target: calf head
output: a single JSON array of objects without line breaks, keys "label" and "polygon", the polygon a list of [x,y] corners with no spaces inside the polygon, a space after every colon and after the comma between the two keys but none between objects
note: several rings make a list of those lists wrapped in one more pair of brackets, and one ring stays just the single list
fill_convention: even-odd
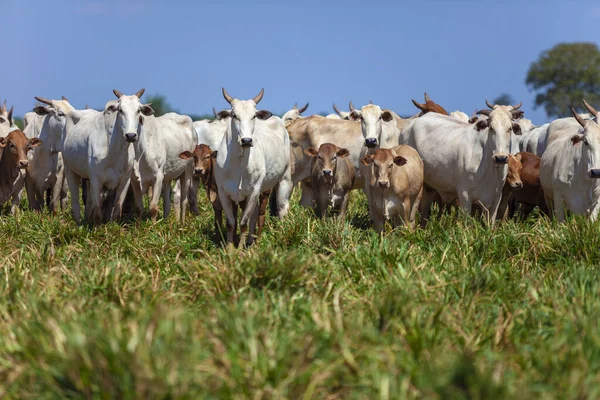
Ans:
[{"label": "calf head", "polygon": [[305,150],[304,153],[309,156],[315,158],[315,167],[321,170],[323,180],[327,183],[332,183],[337,170],[337,159],[348,157],[349,153],[347,149],[338,147],[331,143],[325,143],[320,146],[318,150],[312,147]]},{"label": "calf head", "polygon": [[143,104],[139,101],[146,89],[141,89],[133,96],[124,95],[116,89],[112,91],[118,99],[116,102],[108,102],[103,113],[108,117],[113,113],[117,112],[115,124],[118,133],[122,134],[124,139],[130,143],[135,143],[139,138],[144,121],[146,117],[150,117],[154,115],[154,111],[151,107],[151,104]]},{"label": "calf head", "polygon": [[407,163],[407,160],[401,156],[395,156],[393,152],[389,149],[378,149],[372,154],[367,155],[360,159],[361,164],[371,167],[371,179],[369,183],[371,187],[378,186],[381,188],[389,188],[390,186],[391,175],[395,167],[400,167]]},{"label": "calf head", "polygon": [[294,104],[294,107],[290,110],[285,113],[282,118],[284,122],[288,122],[292,121],[301,117],[303,112],[308,108],[309,104],[308,102],[304,107],[298,109],[297,104]]},{"label": "calf head", "polygon": [[595,122],[591,120],[586,120],[572,108],[573,115],[577,121],[583,128],[583,133],[578,133],[571,138],[572,145],[583,145],[582,152],[582,161],[587,163],[587,174],[590,179],[596,179],[600,178],[600,126]]},{"label": "calf head", "polygon": [[447,111],[443,107],[436,103],[431,100],[426,92],[424,93],[425,101],[424,105],[412,99],[413,104],[420,110],[419,117],[429,112],[440,113],[438,114],[449,115]]},{"label": "calf head", "polygon": [[68,113],[74,110],[74,107],[69,103],[68,99],[63,96],[61,100],[50,100],[36,96],[35,99],[43,105],[36,105],[33,110],[37,115],[44,116],[44,122],[42,127],[42,131],[46,130],[48,131],[44,134],[47,138],[45,145],[49,147],[51,153],[56,153],[62,150],[62,139],[66,125],[66,117]]},{"label": "calf head", "polygon": [[187,151],[182,152],[179,156],[181,159],[188,160],[193,158],[194,162],[194,175],[201,177],[205,177],[212,173],[212,159],[215,159],[217,155],[217,151],[212,151],[210,147],[204,144],[199,144],[201,145],[196,145],[193,152]]},{"label": "calf head", "polygon": [[364,145],[369,148],[376,148],[381,144],[382,138],[382,121],[389,122],[393,120],[393,116],[389,110],[382,110],[378,105],[369,104],[364,106],[359,110],[352,110],[348,118],[355,121],[361,121],[362,133],[365,140]]},{"label": "calf head", "polygon": [[486,99],[486,103],[490,109],[486,109],[478,111],[476,113],[488,117],[479,119],[474,125],[476,130],[482,133],[488,135],[488,142],[492,147],[492,160],[497,166],[502,167],[508,163],[508,155],[510,154],[511,136],[515,130],[520,131],[520,127],[514,120],[523,117],[523,111],[519,110],[523,102],[513,106],[491,105]]},{"label": "calf head", "polygon": [[231,110],[227,111],[227,116],[231,118],[231,131],[233,135],[237,137],[238,144],[245,148],[253,146],[254,142],[255,119],[266,120],[270,118],[273,114],[269,111],[256,109],[256,105],[260,102],[264,94],[264,89],[261,89],[260,93],[252,99],[248,100],[241,100],[231,97],[223,87],[222,89],[223,95],[226,100],[231,106]]},{"label": "calf head", "polygon": [[522,155],[519,153],[515,155],[510,154],[508,157],[508,171],[506,181],[509,185],[512,190],[519,190],[523,188],[523,184],[520,174],[523,167],[522,162]]},{"label": "calf head", "polygon": [[23,132],[19,130],[14,131],[9,133],[7,137],[3,138],[0,138],[0,147],[3,148],[2,161],[7,160],[13,165],[21,169],[25,169],[29,163],[27,156],[27,152],[32,149],[37,147],[43,143],[41,139],[37,138],[28,139]]}]

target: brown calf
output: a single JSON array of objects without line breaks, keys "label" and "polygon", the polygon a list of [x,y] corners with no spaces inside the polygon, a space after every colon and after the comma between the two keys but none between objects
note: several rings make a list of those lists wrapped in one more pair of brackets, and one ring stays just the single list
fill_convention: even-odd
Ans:
[{"label": "brown calf", "polygon": [[416,214],[419,207],[423,191],[424,168],[422,160],[415,149],[407,145],[401,145],[388,149],[379,149],[372,153],[363,157],[360,162],[367,167],[365,171],[365,185],[368,185],[368,196],[369,212],[374,224],[374,228],[379,231],[383,231],[385,220],[390,218],[394,228],[402,223],[414,230]]},{"label": "brown calf", "polygon": [[331,205],[334,212],[339,212],[339,220],[344,220],[350,196],[349,193],[355,181],[355,170],[353,165],[348,159],[349,151],[344,148],[340,148],[333,144],[329,143],[325,143],[320,146],[318,150],[312,147],[305,150],[305,154],[312,157],[311,166],[311,185],[316,195],[316,203],[315,212],[318,218],[329,216],[328,206]]},{"label": "brown calf", "polygon": [[21,130],[16,130],[9,133],[7,137],[0,139],[0,146],[3,150],[0,160],[0,205],[4,204],[13,194],[14,186],[15,181],[20,177],[21,171],[26,169],[29,163],[27,156],[27,152],[44,143],[38,138],[28,139]]},{"label": "brown calf", "polygon": [[419,117],[429,112],[440,113],[438,114],[449,115],[447,111],[443,107],[436,103],[431,100],[425,91],[424,97],[425,95],[425,103],[421,104],[414,100],[412,100],[413,104],[419,109],[421,110]]},{"label": "brown calf", "polygon": [[508,171],[498,215],[500,218],[504,217],[508,205],[508,217],[513,219],[515,212],[517,203],[521,203],[521,217],[526,218],[537,205],[543,213],[548,214],[548,207],[547,207],[540,182],[540,157],[528,152],[522,152],[509,156]]},{"label": "brown calf", "polygon": [[[179,157],[186,160],[193,158],[194,162],[194,173],[191,188],[191,193],[197,194],[199,183],[201,180],[205,188],[206,194],[213,208],[214,214],[216,232],[220,234],[224,232],[223,228],[222,207],[218,195],[217,186],[214,177],[214,167],[217,151],[212,151],[209,145],[201,144],[194,147],[194,152],[186,151],[182,152]],[[197,208],[196,200],[194,200],[191,208]]]}]

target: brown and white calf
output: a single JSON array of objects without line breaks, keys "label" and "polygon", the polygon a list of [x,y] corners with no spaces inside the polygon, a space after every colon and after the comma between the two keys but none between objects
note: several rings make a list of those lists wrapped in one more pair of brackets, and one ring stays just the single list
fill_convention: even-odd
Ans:
[{"label": "brown and white calf", "polygon": [[354,167],[348,158],[350,153],[347,149],[338,147],[331,143],[322,143],[318,149],[311,147],[304,151],[306,155],[312,157],[311,166],[311,184],[316,196],[316,204],[315,209],[316,215],[320,218],[328,216],[329,212],[328,206],[331,205],[334,212],[339,213],[339,219],[344,220],[346,213],[350,195],[348,195],[354,184],[355,178],[355,171]]},{"label": "brown and white calf", "polygon": [[[213,151],[207,144],[196,145],[193,152],[187,151],[180,153],[179,157],[185,160],[193,158],[194,169],[191,187],[191,193],[197,194],[199,183],[201,180],[204,186],[206,194],[213,208],[215,223],[215,229],[217,233],[223,233],[222,213],[223,211],[218,195],[217,186],[214,177],[214,167],[217,151]],[[192,207],[197,209],[196,196],[190,196],[190,200],[193,199]]]},{"label": "brown and white calf", "polygon": [[37,147],[43,142],[38,138],[28,139],[23,132],[19,130],[11,131],[6,137],[0,139],[0,146],[3,150],[0,159],[0,205],[2,205],[14,195],[16,191],[20,191],[22,187],[15,187],[15,181],[22,177],[22,172],[26,169],[29,163],[27,155],[28,151]]},{"label": "brown and white calf", "polygon": [[361,159],[362,164],[369,167],[365,169],[365,181],[370,187],[368,199],[369,211],[374,227],[378,231],[383,231],[385,220],[390,219],[394,227],[398,226],[401,222],[414,230],[415,220],[423,192],[424,168],[423,162],[415,149],[407,145],[401,145],[388,149],[379,149]]}]

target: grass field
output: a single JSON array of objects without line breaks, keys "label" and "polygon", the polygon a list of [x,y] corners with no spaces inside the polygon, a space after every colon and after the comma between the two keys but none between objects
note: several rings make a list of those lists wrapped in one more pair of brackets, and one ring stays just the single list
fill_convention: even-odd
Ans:
[{"label": "grass field", "polygon": [[504,222],[492,230],[474,219],[446,217],[414,232],[388,230],[382,237],[369,229],[365,197],[354,194],[345,226],[332,220],[317,221],[294,200],[292,210],[285,220],[268,219],[263,238],[247,251],[224,249],[214,243],[212,214],[203,197],[201,217],[191,217],[183,227],[171,220],[120,225],[112,223],[95,229],[75,225],[68,214],[56,218],[24,211],[16,217],[5,215],[0,218],[0,398],[142,398],[146,399],[245,398],[335,399],[469,398],[478,399],[515,398],[600,399],[600,237],[598,227],[578,217],[562,225],[535,217],[521,223]]}]

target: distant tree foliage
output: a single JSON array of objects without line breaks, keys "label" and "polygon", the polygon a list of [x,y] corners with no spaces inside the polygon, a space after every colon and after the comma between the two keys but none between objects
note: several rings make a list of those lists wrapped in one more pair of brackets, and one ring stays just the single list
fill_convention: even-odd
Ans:
[{"label": "distant tree foliage", "polygon": [[584,98],[591,104],[600,107],[600,51],[596,43],[563,43],[557,45],[541,54],[538,60],[531,65],[527,74],[526,83],[532,90],[538,92],[535,99],[535,108],[543,106],[548,116],[553,117],[562,117],[570,115],[570,105],[581,107],[581,102]]},{"label": "distant tree foliage", "polygon": [[511,95],[506,93],[503,93],[495,99],[494,98],[493,104],[502,105],[513,105],[517,103]]},{"label": "distant tree foliage", "polygon": [[[151,103],[151,106],[155,112],[154,116],[159,117],[170,112],[179,112],[167,101],[166,96],[159,94],[154,94],[145,97],[142,101],[145,103]],[[214,119],[214,115],[212,113],[208,114],[188,114],[193,121],[205,119],[209,119],[210,120]]]}]

